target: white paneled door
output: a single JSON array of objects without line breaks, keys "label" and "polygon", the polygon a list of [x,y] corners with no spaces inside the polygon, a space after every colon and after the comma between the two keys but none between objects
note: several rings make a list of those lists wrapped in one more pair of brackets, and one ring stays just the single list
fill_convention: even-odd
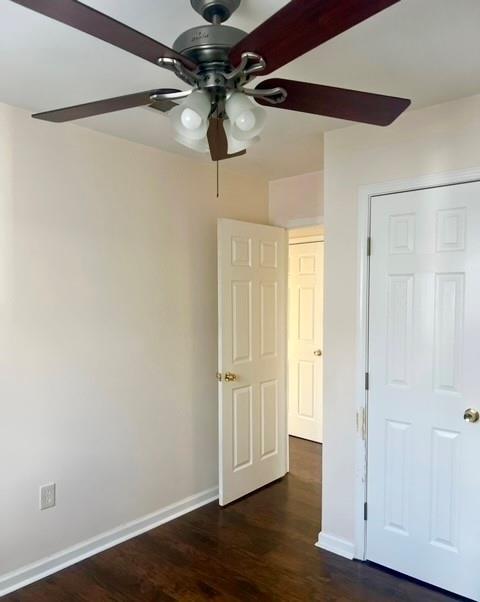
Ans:
[{"label": "white paneled door", "polygon": [[284,229],[220,218],[218,225],[219,327],[219,364],[217,377],[219,381],[219,498],[221,506],[227,504],[284,475],[287,469],[286,396],[286,278],[287,238]]},{"label": "white paneled door", "polygon": [[480,280],[480,182],[378,197],[372,200],[372,250],[371,265],[368,430],[368,484],[367,559],[477,601],[480,597],[480,480],[477,475],[480,456]]},{"label": "white paneled door", "polygon": [[323,343],[323,268],[324,242],[309,242],[289,245],[289,281],[288,364],[289,368],[288,423],[289,434],[322,443],[322,411],[323,365],[322,349]]}]

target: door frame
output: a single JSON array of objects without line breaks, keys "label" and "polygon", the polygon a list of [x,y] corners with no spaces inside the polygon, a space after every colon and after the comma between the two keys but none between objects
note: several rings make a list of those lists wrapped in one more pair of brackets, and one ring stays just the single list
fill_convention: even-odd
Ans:
[{"label": "door frame", "polygon": [[324,243],[325,241],[324,236],[322,235],[314,235],[316,236],[297,237],[289,238],[288,241],[288,245],[294,245],[312,243]]},{"label": "door frame", "polygon": [[369,253],[369,241],[371,233],[371,204],[372,198],[386,195],[474,182],[480,181],[480,167],[463,170],[431,174],[417,177],[362,186],[358,190],[357,273],[357,296],[356,311],[357,321],[355,409],[356,425],[355,448],[354,517],[354,559],[367,560],[367,527],[365,517],[365,507],[367,496],[367,473],[368,439],[367,419],[368,409],[368,392],[366,384],[366,376],[368,372],[369,326],[370,260]]}]

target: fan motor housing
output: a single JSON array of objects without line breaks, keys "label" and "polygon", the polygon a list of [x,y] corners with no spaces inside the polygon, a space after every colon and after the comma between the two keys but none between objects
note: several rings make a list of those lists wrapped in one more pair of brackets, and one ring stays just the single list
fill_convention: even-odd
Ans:
[{"label": "fan motor housing", "polygon": [[246,32],[236,28],[224,25],[209,24],[196,27],[190,29],[181,34],[173,44],[173,49],[177,52],[188,57],[195,62],[199,64],[213,62],[228,62],[228,51],[247,35]]}]

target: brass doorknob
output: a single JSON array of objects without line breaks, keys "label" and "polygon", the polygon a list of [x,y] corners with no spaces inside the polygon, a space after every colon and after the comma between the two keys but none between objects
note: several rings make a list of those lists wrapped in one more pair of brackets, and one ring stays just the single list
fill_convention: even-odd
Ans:
[{"label": "brass doorknob", "polygon": [[319,348],[318,350],[315,350],[314,353],[315,356],[322,356],[322,352]]},{"label": "brass doorknob", "polygon": [[467,422],[472,423],[478,422],[480,418],[480,414],[478,410],[472,408],[468,408],[470,409],[465,410],[464,416],[464,420]]},{"label": "brass doorknob", "polygon": [[224,378],[225,381],[228,382],[232,382],[237,380],[238,378],[239,377],[235,374],[228,372],[226,372]]}]

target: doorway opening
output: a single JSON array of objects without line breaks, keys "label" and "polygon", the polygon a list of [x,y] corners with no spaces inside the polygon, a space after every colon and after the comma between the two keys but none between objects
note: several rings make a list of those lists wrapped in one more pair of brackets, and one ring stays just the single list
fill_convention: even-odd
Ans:
[{"label": "doorway opening", "polygon": [[[290,383],[291,433],[298,438],[292,445],[292,467],[296,466],[295,452],[303,441],[304,446],[315,449],[320,465],[322,433],[322,411],[323,251],[323,231],[317,227],[290,232],[290,244],[284,228],[222,218],[218,224],[218,258],[219,356],[217,373],[219,404],[219,504],[224,506],[285,476],[289,471],[288,450],[288,380]],[[291,289],[290,315],[297,328],[292,328],[290,363],[293,367],[289,378],[287,356],[287,288]],[[287,266],[289,246],[291,271],[289,283]]]},{"label": "doorway opening", "polygon": [[287,394],[288,416],[288,430],[290,445],[294,442],[293,437],[313,442],[318,447],[312,446],[312,450],[317,449],[320,455],[323,438],[323,310],[324,284],[324,225],[314,225],[309,227],[290,229],[288,233],[288,316],[287,327],[288,349],[288,385]]}]

